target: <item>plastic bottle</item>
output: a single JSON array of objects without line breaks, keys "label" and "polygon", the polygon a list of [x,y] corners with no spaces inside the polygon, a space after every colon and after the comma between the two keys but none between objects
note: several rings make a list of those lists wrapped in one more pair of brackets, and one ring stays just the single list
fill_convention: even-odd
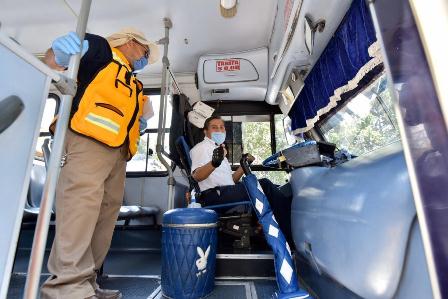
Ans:
[{"label": "plastic bottle", "polygon": [[196,202],[196,192],[193,190],[191,193],[191,202],[188,206],[188,208],[201,208],[201,204]]}]

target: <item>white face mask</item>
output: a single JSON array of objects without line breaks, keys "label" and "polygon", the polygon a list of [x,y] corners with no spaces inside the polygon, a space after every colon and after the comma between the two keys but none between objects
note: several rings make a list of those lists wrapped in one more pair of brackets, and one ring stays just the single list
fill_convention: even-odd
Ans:
[{"label": "white face mask", "polygon": [[222,145],[220,144],[224,143],[226,137],[226,133],[224,132],[212,132],[211,135],[211,139],[218,145]]}]

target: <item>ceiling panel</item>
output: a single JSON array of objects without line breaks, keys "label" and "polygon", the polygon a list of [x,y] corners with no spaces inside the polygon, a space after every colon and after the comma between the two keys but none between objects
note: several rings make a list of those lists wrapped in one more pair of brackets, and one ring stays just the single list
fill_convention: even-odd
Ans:
[{"label": "ceiling panel", "polygon": [[[105,0],[93,0],[87,31],[106,36],[125,26],[135,26],[144,32],[149,39],[156,40],[162,38],[164,33],[162,17],[169,17],[174,24],[170,34],[169,56],[173,70],[177,73],[192,72],[196,70],[198,60],[200,56],[207,53],[228,52],[245,50],[267,46],[272,30],[277,7],[277,0],[239,0],[238,11],[235,17],[228,19],[221,17],[218,0],[137,0],[127,1]],[[41,0],[37,1],[19,0],[3,0],[0,14],[1,30],[13,37],[32,53],[43,53],[48,47],[54,38],[74,29],[76,25],[76,18],[72,10],[78,12],[81,4],[81,0]],[[145,69],[146,74],[160,74],[162,66],[160,62]]]}]

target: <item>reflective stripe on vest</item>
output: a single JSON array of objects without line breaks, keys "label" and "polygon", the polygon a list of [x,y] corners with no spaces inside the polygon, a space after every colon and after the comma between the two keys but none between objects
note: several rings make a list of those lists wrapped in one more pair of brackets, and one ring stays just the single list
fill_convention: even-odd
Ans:
[{"label": "reflective stripe on vest", "polygon": [[119,133],[120,125],[107,118],[97,115],[93,113],[89,113],[85,119],[90,122],[98,126],[114,133],[117,134]]}]

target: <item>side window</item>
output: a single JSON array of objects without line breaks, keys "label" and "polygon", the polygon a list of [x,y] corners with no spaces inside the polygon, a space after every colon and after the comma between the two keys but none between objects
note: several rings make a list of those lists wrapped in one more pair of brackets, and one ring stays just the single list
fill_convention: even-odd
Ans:
[{"label": "side window", "polygon": [[241,116],[224,116],[223,119],[225,121],[226,129],[226,143],[229,153],[229,162],[233,165],[239,165],[240,158],[242,153],[251,153],[256,159],[253,165],[260,165],[263,160],[272,154],[271,145],[270,120],[269,115],[243,115]]},{"label": "side window", "polygon": [[[256,167],[260,167],[263,160],[272,155],[271,124],[271,115],[243,115],[241,116],[227,116],[223,117],[226,127],[226,142],[229,152],[229,161],[231,165],[238,166],[242,153],[250,153],[256,158],[252,165]],[[256,171],[258,178],[264,177],[269,179],[276,184],[284,184],[287,178],[287,174],[282,171]],[[282,145],[286,143],[286,138],[284,134],[284,130],[279,128],[275,133],[278,150],[280,148],[278,142]],[[275,125],[279,122],[279,126],[283,126],[282,116],[278,115],[274,117]]]},{"label": "side window", "polygon": [[50,138],[49,127],[55,115],[56,115],[60,100],[58,96],[54,94],[50,94],[46,101],[45,105],[42,119],[40,127],[40,132],[36,146],[35,151],[35,158],[39,160],[43,161],[42,144],[46,138]]},{"label": "side window", "polygon": [[291,120],[287,115],[286,117],[281,114],[278,114],[274,116],[275,129],[276,145],[276,150],[277,152],[283,149],[287,148],[297,142],[304,141],[301,137],[294,136],[291,131]]},{"label": "side window", "polygon": [[387,88],[386,76],[383,74],[363,90],[345,104],[342,108],[319,124],[319,129],[327,141],[334,143],[340,148],[344,148],[356,155],[361,155],[384,146],[390,143],[400,139],[392,98]]},{"label": "side window", "polygon": [[[140,141],[137,153],[134,156],[127,164],[127,172],[163,172],[167,171],[156,155],[157,134],[159,118],[160,94],[152,95],[148,95],[153,107],[154,112],[154,116],[150,119],[148,121],[147,127],[144,134],[140,136]],[[171,122],[172,107],[171,102],[171,97],[168,97],[167,105],[166,109],[167,113],[164,146],[164,150],[169,154],[169,134]],[[152,150],[153,154],[148,156],[149,149]]]}]

